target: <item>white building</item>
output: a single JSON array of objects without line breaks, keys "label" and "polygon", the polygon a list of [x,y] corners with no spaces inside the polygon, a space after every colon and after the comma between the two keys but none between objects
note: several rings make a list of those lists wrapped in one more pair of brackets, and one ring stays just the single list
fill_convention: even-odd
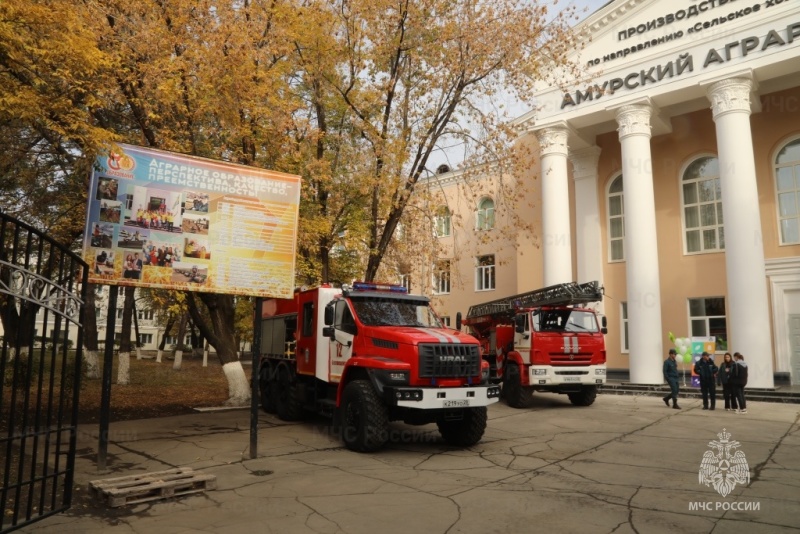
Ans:
[{"label": "white building", "polygon": [[[521,176],[486,176],[466,194],[462,173],[444,173],[426,181],[453,217],[448,234],[438,237],[443,250],[434,279],[435,305],[448,317],[470,305],[560,282],[599,280],[607,290],[603,308],[611,326],[607,341],[609,369],[627,370],[633,383],[662,384],[661,364],[671,344],[667,336],[716,336],[718,353],[739,351],[750,367],[749,387],[772,387],[776,378],[800,384],[800,73],[800,3],[791,0],[752,2],[725,0],[615,0],[591,15],[577,28],[588,36],[576,59],[587,68],[590,78],[570,81],[567,89],[547,87],[535,96],[539,106],[515,121],[523,133],[520,141],[538,149],[537,163]],[[502,203],[500,190],[516,183],[531,187],[514,206]]]}]

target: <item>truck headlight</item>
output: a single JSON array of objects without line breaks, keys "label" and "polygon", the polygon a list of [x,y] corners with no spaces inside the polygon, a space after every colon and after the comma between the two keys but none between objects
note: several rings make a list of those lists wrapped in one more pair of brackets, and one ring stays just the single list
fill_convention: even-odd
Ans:
[{"label": "truck headlight", "polygon": [[606,369],[604,368],[598,368],[596,369],[595,370],[595,374],[598,375],[606,375]]}]

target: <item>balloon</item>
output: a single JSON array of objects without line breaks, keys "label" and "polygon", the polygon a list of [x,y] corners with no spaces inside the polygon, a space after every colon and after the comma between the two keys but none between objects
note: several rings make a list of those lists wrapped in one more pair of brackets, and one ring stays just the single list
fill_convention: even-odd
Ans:
[{"label": "balloon", "polygon": [[691,363],[692,361],[692,355],[690,354],[685,354],[684,357],[684,362],[687,363]]}]

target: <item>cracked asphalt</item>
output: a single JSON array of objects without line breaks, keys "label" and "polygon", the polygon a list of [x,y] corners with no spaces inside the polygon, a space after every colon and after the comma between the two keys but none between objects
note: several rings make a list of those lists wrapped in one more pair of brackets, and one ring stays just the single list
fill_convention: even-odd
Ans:
[{"label": "cracked asphalt", "polygon": [[[498,403],[489,407],[489,425],[481,443],[463,450],[445,445],[433,425],[415,427],[394,423],[389,445],[379,453],[358,454],[344,448],[322,418],[287,424],[268,414],[259,414],[258,459],[249,459],[249,411],[237,410],[111,424],[107,472],[99,473],[96,467],[97,427],[80,427],[74,507],[25,528],[21,532],[208,533],[339,533],[426,534],[547,532],[616,533],[775,533],[800,531],[800,405],[748,402],[748,414],[701,410],[700,401],[682,400],[683,410],[667,409],[658,397],[601,395],[591,408],[572,407],[565,396],[538,394],[531,409],[517,410]],[[114,508],[87,494],[88,481],[169,469],[182,466],[216,476],[217,488],[201,493]],[[698,481],[701,459],[724,428],[739,443],[749,465],[750,482],[736,485],[727,497]]]}]

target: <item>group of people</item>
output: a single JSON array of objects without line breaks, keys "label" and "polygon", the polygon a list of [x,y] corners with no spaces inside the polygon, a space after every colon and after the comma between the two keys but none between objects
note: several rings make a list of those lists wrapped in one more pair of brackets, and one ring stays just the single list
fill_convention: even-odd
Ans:
[{"label": "group of people", "polygon": [[172,246],[167,247],[155,246],[152,242],[148,242],[143,251],[146,264],[151,266],[166,267],[172,267],[173,261],[177,261],[179,259],[177,247],[174,250]]},{"label": "group of people", "polygon": [[159,210],[146,210],[140,207],[137,209],[136,220],[138,225],[142,227],[172,232],[174,227],[175,217],[171,211],[164,209],[164,204],[162,204]]},{"label": "group of people", "polygon": [[[708,352],[703,352],[700,359],[693,365],[693,371],[699,378],[704,410],[715,410],[716,398],[716,386],[720,384],[722,388],[726,411],[732,411],[736,413],[747,413],[744,389],[748,380],[748,369],[743,355],[737,352],[732,355],[726,351],[721,365],[717,366]],[[679,377],[676,359],[677,353],[676,349],[670,349],[668,358],[664,361],[663,370],[664,378],[670,387],[670,393],[662,398],[668,407],[672,399],[672,409],[678,409]]]}]

